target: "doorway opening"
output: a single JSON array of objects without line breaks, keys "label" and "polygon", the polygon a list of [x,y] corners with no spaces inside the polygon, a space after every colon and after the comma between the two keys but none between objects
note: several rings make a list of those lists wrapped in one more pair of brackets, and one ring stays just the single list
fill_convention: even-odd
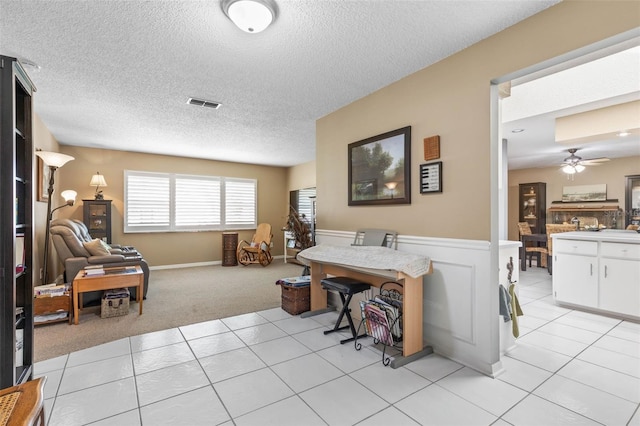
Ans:
[{"label": "doorway opening", "polygon": [[[640,155],[640,130],[638,124],[629,125],[627,136],[619,136],[616,131],[607,133],[591,130],[591,136],[584,132],[573,137],[556,134],[561,123],[569,118],[614,109],[620,106],[640,101],[640,30],[636,29],[516,72],[493,80],[491,94],[492,116],[492,175],[495,197],[492,202],[492,217],[496,219],[492,226],[492,243],[501,240],[518,240],[517,223],[518,219],[517,186],[518,182],[509,182],[510,171],[518,171],[517,176],[541,177],[555,182],[547,191],[547,208],[554,200],[562,198],[562,183],[579,185],[579,180],[570,181],[571,176],[561,170],[564,159],[570,155],[569,149],[578,148],[577,155],[585,159],[611,159]],[[598,168],[587,165],[587,171],[593,174]],[[620,186],[625,184],[623,175]]]}]

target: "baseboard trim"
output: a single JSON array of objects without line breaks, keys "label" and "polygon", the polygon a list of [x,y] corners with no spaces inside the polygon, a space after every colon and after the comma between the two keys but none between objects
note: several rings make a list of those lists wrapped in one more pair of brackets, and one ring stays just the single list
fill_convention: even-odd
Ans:
[{"label": "baseboard trim", "polygon": [[[217,260],[219,261],[212,261],[191,263],[179,264],[162,265],[152,266],[149,267],[150,270],[157,270],[178,269],[194,267],[211,266],[221,265],[223,261]],[[284,255],[277,255],[272,257],[275,259],[282,259]]]},{"label": "baseboard trim", "polygon": [[162,265],[154,266],[150,266],[149,270],[156,270],[177,269],[195,267],[221,265],[222,261],[210,261],[206,262],[188,263],[182,264]]}]

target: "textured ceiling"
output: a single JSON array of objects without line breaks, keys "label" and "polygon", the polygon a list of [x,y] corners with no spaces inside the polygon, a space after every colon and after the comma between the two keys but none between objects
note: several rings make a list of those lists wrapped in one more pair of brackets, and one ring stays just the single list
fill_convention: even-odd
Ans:
[{"label": "textured ceiling", "polygon": [[[235,27],[223,14],[218,1],[0,1],[0,53],[36,62],[42,69],[29,72],[37,87],[35,110],[61,144],[283,166],[299,164],[315,159],[315,120],[460,50],[558,2],[556,1],[348,1],[340,0],[278,1],[279,15],[272,26],[260,34],[246,34]],[[199,108],[185,104],[189,96],[223,103],[219,110]]]},{"label": "textured ceiling", "polygon": [[[315,159],[315,120],[408,75],[465,48],[557,3],[560,0],[412,1],[278,0],[279,13],[275,23],[261,34],[244,34],[223,15],[218,1],[102,1],[20,1],[0,0],[0,53],[32,61],[42,68],[27,70],[37,86],[35,110],[60,144],[282,166],[300,164]],[[223,106],[217,110],[186,105],[189,96],[219,102]]]}]

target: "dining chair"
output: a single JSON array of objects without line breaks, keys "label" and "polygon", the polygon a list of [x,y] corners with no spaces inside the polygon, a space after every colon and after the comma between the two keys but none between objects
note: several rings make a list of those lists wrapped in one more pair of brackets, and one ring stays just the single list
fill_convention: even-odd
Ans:
[{"label": "dining chair", "polygon": [[577,231],[577,224],[546,224],[547,244],[547,251],[548,257],[547,262],[547,266],[549,274],[552,274],[552,239],[551,235],[555,233],[568,232]]},{"label": "dining chair", "polygon": [[[543,247],[534,246],[530,246],[526,245],[528,243],[523,243],[524,252],[525,260],[528,258],[530,268],[532,265],[532,259],[535,255],[537,262],[537,266],[542,267],[547,267],[547,248]],[[529,224],[526,222],[519,222],[518,227],[520,235],[532,235],[531,230]]]}]

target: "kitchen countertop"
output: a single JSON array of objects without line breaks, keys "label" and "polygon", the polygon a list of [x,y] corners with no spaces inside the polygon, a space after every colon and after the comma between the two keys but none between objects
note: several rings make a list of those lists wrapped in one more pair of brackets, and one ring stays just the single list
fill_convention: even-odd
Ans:
[{"label": "kitchen countertop", "polygon": [[602,230],[600,231],[580,231],[557,233],[551,235],[552,238],[557,239],[565,239],[578,240],[591,241],[614,242],[623,243],[640,244],[640,234],[635,231],[621,230]]}]

